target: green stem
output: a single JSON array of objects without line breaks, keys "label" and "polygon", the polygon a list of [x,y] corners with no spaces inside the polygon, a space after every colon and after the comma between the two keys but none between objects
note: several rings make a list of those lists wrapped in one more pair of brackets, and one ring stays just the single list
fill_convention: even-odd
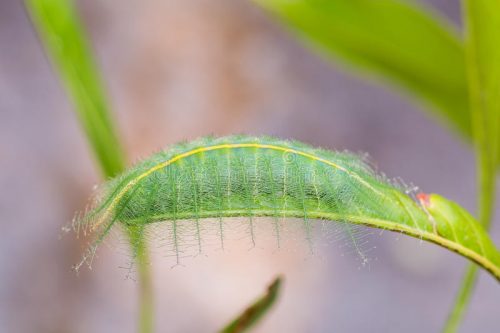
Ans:
[{"label": "green stem", "polygon": [[457,331],[460,324],[464,315],[471,298],[474,287],[477,280],[477,275],[478,269],[475,264],[469,264],[462,280],[460,288],[455,300],[454,306],[448,317],[447,321],[443,330],[443,333],[452,333]]},{"label": "green stem", "polygon": [[[469,265],[464,276],[458,293],[455,300],[454,306],[448,317],[443,330],[444,333],[452,333],[456,332],[464,316],[473,293],[477,279],[478,268],[477,268],[476,264],[469,264]],[[488,164],[479,154],[478,158],[479,170],[479,183],[480,191],[478,204],[480,220],[486,229],[488,229],[491,223],[493,211],[495,194],[495,177],[494,168],[488,168]]]},{"label": "green stem", "polygon": [[[73,101],[78,118],[104,177],[110,178],[125,170],[125,157],[121,143],[116,132],[116,128],[104,90],[99,71],[95,61],[84,30],[73,1],[63,0],[25,0],[26,8],[45,48],[48,56],[53,62],[61,80]],[[137,244],[137,261],[139,277],[139,333],[152,333],[153,323],[153,297],[152,282],[146,245],[141,235],[136,235],[131,240],[131,244]]]},{"label": "green stem", "polygon": [[147,246],[143,236],[140,239],[139,249],[137,259],[137,264],[139,279],[139,314],[138,333],[149,333],[153,332],[154,322],[154,304],[153,289],[151,267],[148,256]]},{"label": "green stem", "polygon": [[[478,206],[479,220],[488,231],[492,220],[495,200],[496,176],[496,162],[494,154],[490,154],[489,140],[488,135],[486,113],[481,87],[481,82],[478,65],[478,56],[476,48],[476,41],[475,37],[477,32],[474,31],[478,19],[471,2],[476,0],[464,0],[462,3],[462,10],[464,14],[466,26],[466,62],[468,74],[469,89],[473,132],[475,143],[477,172],[478,192]],[[473,293],[477,279],[477,275],[478,269],[474,264],[470,264],[464,276],[452,310],[444,327],[443,332],[450,333],[456,332],[464,316]]]}]

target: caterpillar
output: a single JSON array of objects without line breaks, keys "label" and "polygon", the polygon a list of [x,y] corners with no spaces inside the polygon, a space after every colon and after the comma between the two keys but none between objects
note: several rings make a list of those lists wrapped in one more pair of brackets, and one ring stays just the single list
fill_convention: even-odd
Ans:
[{"label": "caterpillar", "polygon": [[[207,219],[217,219],[222,243],[224,231],[223,219],[231,217],[247,217],[251,240],[255,245],[254,220],[260,217],[271,217],[275,219],[297,218],[301,220],[307,235],[311,229],[311,221],[320,219],[391,230],[430,241],[454,251],[474,261],[492,273],[496,278],[500,278],[500,255],[484,230],[465,210],[437,195],[419,195],[416,201],[403,190],[377,173],[359,156],[345,152],[336,152],[312,147],[297,141],[287,141],[268,137],[230,136],[218,138],[208,136],[189,143],[177,144],[142,161],[102,186],[90,210],[75,220],[75,229],[84,228],[96,233],[96,239],[89,251],[90,256],[116,223],[124,228],[145,232],[149,226],[161,223],[170,225],[171,238],[178,256],[178,241],[182,230],[180,226],[182,221],[189,221],[193,228],[197,245],[201,250],[203,235],[203,225]],[[278,240],[280,236],[280,223],[275,223],[275,229]]]}]

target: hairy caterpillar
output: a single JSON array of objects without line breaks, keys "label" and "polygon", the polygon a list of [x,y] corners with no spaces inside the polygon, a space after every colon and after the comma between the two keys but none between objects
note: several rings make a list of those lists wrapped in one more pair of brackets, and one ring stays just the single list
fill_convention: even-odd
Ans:
[{"label": "hairy caterpillar", "polygon": [[[356,155],[313,148],[301,143],[265,137],[231,136],[220,138],[205,138],[189,143],[178,144],[139,163],[124,173],[105,184],[92,210],[76,221],[76,226],[88,228],[97,233],[97,239],[90,251],[90,255],[117,222],[126,228],[144,232],[149,225],[157,223],[170,223],[174,247],[179,236],[179,222],[188,220],[194,227],[196,240],[201,251],[202,225],[207,218],[219,219],[221,238],[223,234],[222,219],[228,217],[248,217],[251,240],[255,242],[253,221],[256,217],[301,218],[307,234],[310,229],[310,221],[316,219],[347,222],[396,231],[433,242],[455,251],[476,262],[500,279],[500,255],[480,225],[463,209],[436,195],[429,197],[420,196],[420,204],[376,173]],[[445,212],[435,208],[445,206]],[[279,237],[279,223],[275,234]]]}]

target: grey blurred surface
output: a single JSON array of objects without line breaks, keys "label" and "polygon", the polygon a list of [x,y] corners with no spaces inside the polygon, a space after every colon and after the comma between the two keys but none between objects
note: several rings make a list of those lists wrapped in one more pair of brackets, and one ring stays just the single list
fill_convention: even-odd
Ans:
[{"label": "grey blurred surface", "polygon": [[[78,2],[102,69],[131,162],[176,141],[212,134],[250,133],[292,138],[329,148],[368,152],[380,170],[418,185],[422,190],[443,194],[473,211],[475,207],[474,160],[466,144],[451,135],[407,99],[383,86],[360,80],[306,50],[264,13],[243,0],[185,1],[82,1]],[[1,0],[0,5],[0,222],[3,230],[0,243],[0,332],[135,332],[136,285],[120,267],[127,259],[124,250],[102,248],[92,271],[84,270],[77,277],[69,268],[79,260],[84,243],[71,236],[60,237],[60,227],[70,221],[75,211],[84,208],[93,185],[101,181],[68,101],[41,48],[19,1]],[[154,260],[158,332],[213,332],[259,294],[277,273],[285,274],[284,293],[277,306],[256,332],[437,332],[441,328],[466,264],[463,259],[437,247],[392,234],[374,232],[370,238],[370,268],[360,268],[354,254],[331,244],[312,257],[299,251],[275,251],[257,248],[250,251],[240,244],[226,252],[210,251],[203,256],[186,260],[185,266],[171,269],[172,263],[161,257]],[[500,287],[491,277],[483,272],[461,332],[499,332]],[[459,16],[458,0],[426,1],[455,22]],[[499,244],[500,226],[493,229],[493,239]]]}]

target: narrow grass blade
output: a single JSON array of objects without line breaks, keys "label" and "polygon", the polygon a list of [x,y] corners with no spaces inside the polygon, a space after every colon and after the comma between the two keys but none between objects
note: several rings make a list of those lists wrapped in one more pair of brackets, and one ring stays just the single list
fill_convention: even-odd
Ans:
[{"label": "narrow grass blade", "polygon": [[219,332],[222,333],[241,333],[247,331],[258,323],[267,312],[271,309],[279,294],[282,282],[282,277],[277,277],[269,286],[265,294],[255,302],[247,308],[235,319],[228,325]]},{"label": "narrow grass blade", "polygon": [[[104,177],[111,178],[125,169],[125,159],[123,150],[118,138],[98,70],[74,5],[72,0],[26,0],[25,4],[49,57],[53,62],[65,87],[72,98],[80,121]],[[153,290],[150,269],[148,263],[148,254],[145,240],[140,236],[130,233],[130,240],[132,247],[137,249],[139,280],[139,333],[149,333],[153,331]]]},{"label": "narrow grass blade", "polygon": [[466,16],[466,48],[468,75],[472,106],[472,116],[476,145],[478,150],[483,150],[485,161],[491,167],[497,166],[500,158],[500,0],[464,0],[464,9]]},{"label": "narrow grass blade", "polygon": [[104,176],[110,178],[125,168],[125,161],[122,149],[117,137],[116,132],[105,95],[103,91],[103,86],[84,32],[72,1],[64,0],[26,0],[26,7],[41,38],[49,57],[53,62],[76,107],[79,118]]}]

